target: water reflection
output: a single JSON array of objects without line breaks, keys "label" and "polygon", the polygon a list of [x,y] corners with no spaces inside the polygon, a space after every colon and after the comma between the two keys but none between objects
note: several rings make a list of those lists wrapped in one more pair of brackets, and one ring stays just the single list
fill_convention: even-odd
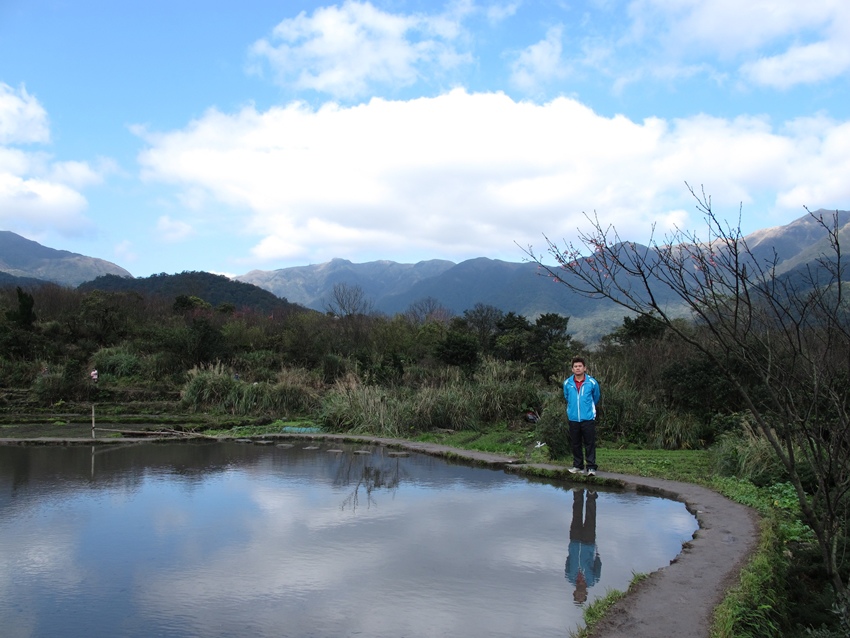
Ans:
[{"label": "water reflection", "polygon": [[471,467],[417,454],[399,459],[384,447],[318,446],[301,442],[289,448],[232,443],[175,444],[104,448],[0,448],[0,634],[17,638],[113,636],[132,637],[292,637],[563,636],[582,623],[581,609],[569,601],[577,585],[565,578],[565,539],[599,544],[606,560],[605,573],[584,572],[588,602],[610,589],[626,590],[633,572],[649,572],[669,563],[695,531],[695,521],[682,504],[642,495],[599,491],[594,540],[569,533],[575,520],[586,529],[592,519],[589,496],[580,491],[579,518],[573,516],[577,495],[565,483],[527,479],[500,471]]},{"label": "water reflection", "polygon": [[576,604],[581,605],[587,601],[589,587],[593,587],[601,577],[602,564],[596,544],[596,516],[598,493],[594,490],[575,488],[573,492],[572,517],[569,536],[570,540],[564,575],[575,587],[572,598]]},{"label": "water reflection", "polygon": [[344,454],[344,450],[333,449],[327,451],[340,455],[342,461],[339,466],[334,485],[348,487],[353,486],[352,490],[343,501],[340,507],[341,511],[349,508],[355,511],[360,504],[361,490],[366,498],[367,507],[374,505],[373,490],[385,489],[393,493],[398,488],[402,477],[402,471],[399,456],[387,457],[380,455],[374,460],[371,450],[358,450],[361,454]]}]

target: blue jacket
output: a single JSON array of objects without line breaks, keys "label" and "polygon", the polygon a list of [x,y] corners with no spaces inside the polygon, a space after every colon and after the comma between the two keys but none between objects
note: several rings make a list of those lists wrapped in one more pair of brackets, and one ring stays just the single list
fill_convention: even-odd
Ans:
[{"label": "blue jacket", "polygon": [[584,576],[588,587],[595,585],[601,577],[601,569],[602,563],[595,544],[585,543],[575,540],[569,542],[568,554],[565,566],[565,576],[572,584],[576,584],[578,574],[581,572]]},{"label": "blue jacket", "polygon": [[601,392],[599,384],[596,379],[586,374],[579,394],[577,391],[573,374],[565,380],[563,387],[568,421],[586,421],[595,420],[597,412],[596,407],[601,399]]}]

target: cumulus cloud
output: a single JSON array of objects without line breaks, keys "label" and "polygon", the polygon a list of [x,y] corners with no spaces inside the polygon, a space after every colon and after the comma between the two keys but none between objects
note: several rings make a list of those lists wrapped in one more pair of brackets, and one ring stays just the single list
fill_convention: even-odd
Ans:
[{"label": "cumulus cloud", "polygon": [[850,67],[850,42],[844,41],[840,42],[826,41],[809,45],[793,47],[779,55],[763,58],[757,61],[745,64],[741,71],[755,83],[783,89],[787,89],[799,84],[810,84],[833,79],[847,72]]},{"label": "cumulus cloud", "polygon": [[496,3],[488,6],[485,11],[488,21],[492,24],[501,22],[515,15],[522,3],[520,2],[512,2],[508,3]]},{"label": "cumulus cloud", "polygon": [[560,79],[566,76],[566,67],[562,57],[562,47],[563,27],[559,25],[548,29],[545,39],[530,46],[518,54],[512,65],[511,81],[513,85],[526,92],[531,92],[554,79]]},{"label": "cumulus cloud", "polygon": [[351,98],[364,95],[374,86],[408,86],[417,82],[424,71],[432,73],[470,61],[466,54],[457,50],[454,43],[461,30],[459,21],[471,10],[468,3],[460,3],[449,13],[436,16],[391,14],[374,7],[371,3],[348,0],[343,5],[317,8],[310,16],[304,12],[278,24],[271,37],[257,41],[252,48],[253,55],[268,62],[278,82],[300,90],[307,89],[329,94],[337,98]]},{"label": "cumulus cloud", "polygon": [[4,228],[27,235],[31,233],[42,233],[49,229],[56,230],[66,235],[77,235],[91,231],[91,222],[82,214],[87,206],[86,200],[79,192],[62,184],[35,178],[25,178],[7,173],[0,173],[0,223]]},{"label": "cumulus cloud", "polygon": [[159,239],[169,243],[179,242],[186,239],[195,233],[191,225],[185,222],[171,219],[169,216],[160,216],[157,222],[156,229]]},{"label": "cumulus cloud", "polygon": [[726,119],[703,115],[675,120],[652,118],[637,122],[622,116],[605,117],[572,99],[560,98],[541,104],[514,100],[501,93],[472,93],[456,90],[438,97],[404,101],[375,100],[351,108],[330,104],[315,109],[298,102],[261,112],[250,106],[231,114],[212,110],[183,130],[145,135],[148,146],[139,157],[146,179],[175,184],[187,192],[202,190],[211,201],[228,204],[236,215],[245,215],[244,232],[258,236],[253,255],[268,262],[279,260],[321,261],[354,253],[404,261],[411,255],[466,257],[485,255],[516,259],[516,244],[539,243],[541,231],[556,238],[573,236],[575,228],[584,225],[584,212],[596,211],[628,236],[638,239],[654,221],[663,229],[687,222],[684,211],[695,210],[684,183],[705,184],[719,206],[729,206],[736,217],[738,204],[761,201],[765,210],[803,212],[802,205],[820,207],[821,198],[850,197],[850,184],[830,177],[836,172],[807,169],[850,156],[849,128],[821,118],[789,124],[779,131],[768,120],[749,117]]},{"label": "cumulus cloud", "polygon": [[0,144],[16,144],[45,143],[49,141],[49,129],[47,113],[38,101],[22,87],[16,90],[4,83],[0,83]]},{"label": "cumulus cloud", "polygon": [[47,112],[39,102],[22,87],[15,89],[0,82],[0,223],[6,229],[29,236],[40,236],[49,231],[55,231],[67,236],[86,234],[92,230],[92,224],[84,214],[88,204],[80,190],[88,186],[100,183],[104,175],[114,170],[114,164],[108,160],[102,160],[96,168],[82,161],[56,161],[49,153],[31,146],[50,143],[50,134]]},{"label": "cumulus cloud", "polygon": [[800,2],[796,0],[772,0],[768,2],[739,2],[735,0],[633,0],[629,6],[630,19],[629,40],[644,42],[651,38],[660,41],[666,58],[682,62],[694,56],[709,54],[721,63],[737,63],[741,76],[752,83],[781,89],[833,79],[850,71],[850,5],[842,0],[821,0],[817,2]]},{"label": "cumulus cloud", "polygon": [[123,240],[114,246],[114,256],[121,261],[129,262],[133,262],[138,259],[138,255],[132,243],[128,240]]}]

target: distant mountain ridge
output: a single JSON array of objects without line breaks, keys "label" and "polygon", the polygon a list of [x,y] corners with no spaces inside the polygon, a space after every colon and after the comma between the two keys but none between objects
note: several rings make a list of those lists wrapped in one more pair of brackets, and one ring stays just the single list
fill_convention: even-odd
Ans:
[{"label": "distant mountain ridge", "polygon": [[132,277],[131,273],[111,262],[70,252],[47,247],[9,231],[0,231],[0,271],[17,278],[42,280],[73,287],[102,275],[116,275],[122,277]]},{"label": "distant mountain ridge", "polygon": [[293,267],[271,271],[254,270],[235,278],[235,280],[256,285],[282,297],[316,310],[324,310],[334,286],[340,283],[360,287],[368,297],[375,299],[391,295],[401,295],[418,282],[430,279],[455,266],[453,262],[441,260],[424,261],[413,264],[405,264],[389,261],[378,261],[356,264],[344,259],[337,258],[323,264]]},{"label": "distant mountain ridge", "polygon": [[[528,262],[508,262],[481,257],[457,263],[446,261],[428,261],[410,264],[382,261],[355,264],[347,260],[335,259],[327,263],[268,271],[254,270],[235,279],[263,287],[279,295],[284,294],[289,300],[317,310],[325,310],[336,283],[360,286],[377,311],[392,314],[403,312],[413,303],[431,297],[457,315],[480,302],[532,318],[548,312],[570,316],[570,330],[581,339],[592,342],[622,322],[625,311],[607,300],[591,299],[573,293],[565,286],[540,273],[536,264]],[[772,259],[775,251],[778,275],[798,269],[829,250],[827,233],[807,214],[789,224],[757,231],[744,238],[758,260]],[[829,222],[836,215],[843,244],[850,247],[850,212],[819,210],[814,214],[822,214]],[[667,301],[673,305],[679,302],[671,297]]]},{"label": "distant mountain ridge", "polygon": [[[43,247],[6,231],[0,231],[0,285],[6,285],[12,275],[53,281],[75,286],[105,274],[94,288],[146,291],[166,286],[175,294],[194,294],[215,305],[226,301],[235,305],[276,304],[275,299],[320,311],[326,310],[330,304],[334,286],[340,283],[361,288],[375,310],[391,315],[405,311],[414,303],[430,297],[457,315],[481,303],[533,318],[549,312],[570,316],[570,332],[583,341],[593,342],[622,322],[625,311],[611,302],[577,295],[563,285],[540,273],[536,264],[529,262],[508,262],[481,257],[457,263],[444,260],[431,260],[408,264],[386,261],[376,261],[356,264],[344,259],[334,259],[326,263],[267,271],[254,270],[235,278],[234,283],[251,284],[251,288],[233,288],[224,296],[211,292],[224,290],[220,276],[201,285],[198,273],[182,273],[186,277],[162,275],[134,281],[128,272],[109,262]],[[807,214],[786,225],[755,231],[744,238],[759,261],[777,258],[777,274],[801,272],[821,255],[830,252],[827,233]],[[818,210],[829,221],[837,215],[840,242],[850,247],[850,212]],[[62,279],[44,276],[76,266],[76,276]],[[269,297],[261,301],[254,287],[268,291]],[[242,304],[240,299],[253,298],[252,304]],[[195,281],[190,285],[188,275],[195,275]],[[110,267],[116,272],[100,272]],[[671,296],[666,302],[677,304]]]}]

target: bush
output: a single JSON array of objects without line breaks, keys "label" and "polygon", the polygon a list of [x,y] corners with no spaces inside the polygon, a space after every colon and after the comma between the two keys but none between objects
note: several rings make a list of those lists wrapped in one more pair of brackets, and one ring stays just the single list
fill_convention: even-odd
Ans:
[{"label": "bush", "polygon": [[525,369],[509,372],[517,377],[512,381],[499,382],[492,376],[479,381],[468,381],[456,370],[431,376],[428,383],[415,388],[385,387],[367,385],[357,376],[350,374],[337,382],[324,398],[319,421],[328,429],[389,436],[442,429],[457,430],[479,430],[483,425],[516,418],[530,407],[537,409],[540,399],[535,385],[528,379]]},{"label": "bush", "polygon": [[116,347],[112,348],[104,348],[97,351],[93,357],[93,364],[100,374],[110,375],[118,378],[127,377],[134,377],[141,373],[143,366],[141,358],[124,347]]},{"label": "bush", "polygon": [[409,404],[400,399],[398,392],[371,385],[363,385],[352,375],[337,382],[332,390],[324,396],[318,421],[325,429],[371,435],[395,437],[401,434],[409,420]]},{"label": "bush", "polygon": [[270,382],[274,380],[281,368],[282,359],[281,355],[273,351],[267,350],[259,350],[257,351],[243,352],[236,355],[231,359],[231,366],[239,375],[243,380],[251,382],[256,381],[265,381]]},{"label": "bush", "polygon": [[204,370],[194,369],[190,374],[190,378],[182,392],[182,403],[185,408],[195,411],[214,410],[240,416],[254,415],[286,418],[296,414],[304,414],[317,408],[319,404],[318,392],[308,385],[296,383],[275,383],[259,382],[249,383],[236,379],[219,364]]},{"label": "bush", "polygon": [[509,421],[530,410],[540,413],[542,406],[542,400],[539,385],[534,379],[530,368],[521,364],[488,360],[481,367],[475,377],[477,382],[472,390],[475,402],[478,406],[478,418],[485,423],[496,423],[502,421]]},{"label": "bush", "polygon": [[421,432],[437,429],[462,430],[479,430],[482,420],[480,408],[480,402],[467,385],[462,384],[436,388],[432,387],[419,388],[409,400],[411,416],[410,429]]},{"label": "bush", "polygon": [[536,436],[537,440],[545,443],[550,459],[555,460],[571,458],[571,448],[568,422],[565,410],[565,404],[561,391],[551,393],[545,397],[536,428]]},{"label": "bush", "polygon": [[[744,417],[739,415],[741,425],[739,430],[725,433],[719,437],[716,445],[712,448],[715,453],[716,472],[722,476],[736,476],[747,480],[760,487],[781,483],[788,481],[788,474],[768,441],[751,427],[747,423]],[[814,472],[799,449],[795,449],[799,475],[805,489],[813,493],[817,488]]]},{"label": "bush", "polygon": [[44,366],[34,361],[0,359],[0,387],[14,387],[21,388],[31,386],[38,377],[41,370]]}]

